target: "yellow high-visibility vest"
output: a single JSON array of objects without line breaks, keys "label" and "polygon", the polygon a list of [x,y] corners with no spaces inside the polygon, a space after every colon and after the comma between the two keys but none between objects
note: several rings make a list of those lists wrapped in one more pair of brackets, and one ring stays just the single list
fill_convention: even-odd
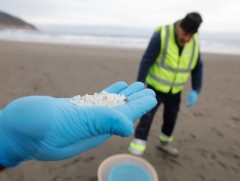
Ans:
[{"label": "yellow high-visibility vest", "polygon": [[146,78],[146,82],[157,90],[161,92],[167,93],[171,91],[172,94],[176,94],[182,91],[187,80],[190,75],[192,70],[195,68],[199,54],[199,42],[198,35],[196,32],[193,37],[189,42],[184,45],[181,55],[179,57],[179,49],[177,45],[175,40],[174,29],[174,24],[166,26],[159,27],[156,31],[160,32],[161,40],[161,45],[160,52],[154,64],[150,67],[149,72]]}]

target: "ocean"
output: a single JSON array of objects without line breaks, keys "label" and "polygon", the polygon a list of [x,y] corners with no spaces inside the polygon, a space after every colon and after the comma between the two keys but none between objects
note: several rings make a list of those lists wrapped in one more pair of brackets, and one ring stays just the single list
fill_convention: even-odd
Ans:
[{"label": "ocean", "polygon": [[[136,48],[141,48],[145,49],[147,46],[152,34],[153,34],[154,29],[149,28],[135,27],[128,27],[106,26],[93,26],[81,25],[77,26],[49,25],[37,25],[38,31],[20,30],[16,30],[8,29],[0,30],[0,40],[10,41],[31,42],[44,43],[67,44],[73,44],[94,45],[115,47]],[[240,55],[240,33],[214,32],[201,32],[201,30],[199,34],[200,38],[201,48],[201,52],[207,53],[228,54],[233,54]]]}]

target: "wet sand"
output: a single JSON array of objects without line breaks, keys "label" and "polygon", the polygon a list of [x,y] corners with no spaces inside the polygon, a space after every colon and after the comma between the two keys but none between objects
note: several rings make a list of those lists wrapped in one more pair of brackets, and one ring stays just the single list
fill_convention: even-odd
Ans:
[{"label": "wet sand", "polygon": [[[158,112],[151,129],[148,141],[148,147],[143,157],[155,167],[160,181],[227,181],[238,181],[240,177],[240,91],[240,56],[233,55],[203,54],[204,66],[204,76],[203,87],[199,101],[195,107],[188,109],[182,101],[181,110],[174,134],[175,139],[173,144],[180,150],[180,155],[176,158],[169,157],[156,149],[160,127],[162,120],[162,107]],[[6,42],[0,40],[0,92],[1,96],[0,103],[1,109],[10,101],[22,96],[35,95],[47,95],[57,97],[71,97],[75,95],[98,92],[114,82],[119,81],[125,81],[130,84],[135,81],[140,59],[144,51],[143,49],[132,49],[86,46]],[[126,138],[114,137],[99,147],[67,160],[55,162],[47,162],[31,161],[23,163],[18,167],[5,170],[0,173],[0,181],[66,181],[70,180],[83,181],[97,181],[97,168],[103,160],[109,156],[121,153],[128,153],[128,145],[133,136]],[[190,89],[190,82],[184,91],[182,97],[184,98]]]}]

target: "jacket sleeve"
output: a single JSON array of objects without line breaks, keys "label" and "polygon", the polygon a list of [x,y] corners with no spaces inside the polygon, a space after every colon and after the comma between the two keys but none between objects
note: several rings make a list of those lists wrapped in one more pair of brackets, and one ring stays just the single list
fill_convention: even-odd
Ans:
[{"label": "jacket sleeve", "polygon": [[145,83],[145,80],[147,75],[149,71],[150,66],[154,63],[159,53],[160,49],[160,32],[155,32],[152,37],[144,54],[140,62],[140,65],[138,73],[137,80],[138,81]]},{"label": "jacket sleeve", "polygon": [[192,89],[198,92],[199,94],[200,92],[202,87],[203,71],[203,62],[201,58],[201,55],[200,52],[198,58],[197,63],[191,74],[192,76]]}]

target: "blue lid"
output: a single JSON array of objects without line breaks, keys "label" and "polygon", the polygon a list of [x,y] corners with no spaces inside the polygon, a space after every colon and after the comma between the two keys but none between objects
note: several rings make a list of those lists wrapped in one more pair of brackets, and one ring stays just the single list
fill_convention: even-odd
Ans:
[{"label": "blue lid", "polygon": [[141,166],[136,164],[130,163],[126,163],[122,164],[119,164],[111,169],[109,175],[109,181],[145,181],[151,181],[153,180],[149,172]]}]

